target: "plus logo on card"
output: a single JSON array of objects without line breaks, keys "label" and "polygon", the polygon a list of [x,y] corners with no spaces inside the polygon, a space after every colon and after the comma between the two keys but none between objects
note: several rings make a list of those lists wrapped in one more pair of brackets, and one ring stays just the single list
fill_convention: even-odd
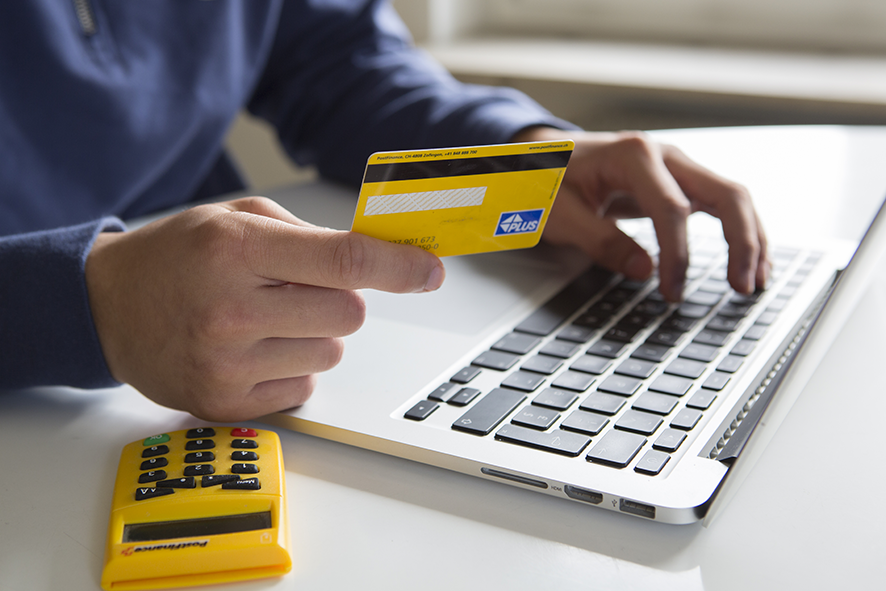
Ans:
[{"label": "plus logo on card", "polygon": [[494,235],[497,236],[531,233],[537,231],[540,226],[541,218],[545,210],[543,209],[534,209],[515,212],[503,212],[500,217]]}]

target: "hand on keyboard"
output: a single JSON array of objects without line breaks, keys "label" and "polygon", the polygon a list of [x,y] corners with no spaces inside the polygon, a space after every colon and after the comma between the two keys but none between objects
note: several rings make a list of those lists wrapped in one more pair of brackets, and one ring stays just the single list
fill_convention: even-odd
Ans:
[{"label": "hand on keyboard", "polygon": [[701,167],[672,146],[659,145],[639,133],[583,133],[531,127],[515,136],[516,142],[570,138],[577,143],[543,237],[551,243],[577,245],[599,264],[632,279],[645,279],[652,273],[654,265],[649,254],[616,226],[615,219],[630,217],[649,217],[653,222],[659,244],[659,289],[668,301],[680,301],[688,262],[686,220],[692,212],[703,211],[720,219],[729,248],[728,281],[739,293],[749,293],[765,285],[769,271],[766,238],[748,192],[744,188]]}]

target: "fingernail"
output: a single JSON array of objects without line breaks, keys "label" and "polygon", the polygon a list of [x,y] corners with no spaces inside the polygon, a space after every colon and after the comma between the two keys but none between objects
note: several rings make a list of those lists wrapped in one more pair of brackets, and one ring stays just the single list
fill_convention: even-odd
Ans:
[{"label": "fingernail", "polygon": [[427,281],[424,287],[421,291],[428,292],[437,290],[442,284],[445,278],[445,273],[442,266],[438,265],[433,268]]}]

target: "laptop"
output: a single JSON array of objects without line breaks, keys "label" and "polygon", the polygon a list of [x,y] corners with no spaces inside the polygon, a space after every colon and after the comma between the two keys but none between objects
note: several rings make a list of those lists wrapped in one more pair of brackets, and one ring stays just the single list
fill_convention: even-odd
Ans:
[{"label": "laptop", "polygon": [[[881,208],[854,255],[854,244],[837,243],[818,248],[772,248],[773,274],[768,288],[749,297],[732,292],[725,280],[726,244],[704,224],[691,223],[690,265],[683,303],[666,304],[659,295],[655,278],[639,283],[604,270],[576,251],[543,245],[532,249],[446,258],[447,279],[441,289],[431,294],[397,295],[366,290],[368,316],[362,329],[346,339],[345,357],[338,367],[321,375],[314,396],[302,407],[264,417],[266,423],[639,518],[676,525],[712,520],[750,469],[844,323],[886,247],[886,215]],[[318,224],[347,229],[353,217],[355,197],[350,191],[317,184],[310,201],[278,199],[298,215]],[[650,224],[637,220],[624,227],[652,252],[657,250]]]}]

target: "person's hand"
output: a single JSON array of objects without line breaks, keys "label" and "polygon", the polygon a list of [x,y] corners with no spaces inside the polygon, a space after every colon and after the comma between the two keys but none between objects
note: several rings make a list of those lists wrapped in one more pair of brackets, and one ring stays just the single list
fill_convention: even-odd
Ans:
[{"label": "person's hand", "polygon": [[680,300],[688,262],[686,223],[691,212],[702,211],[720,219],[729,249],[728,281],[736,291],[748,294],[768,280],[769,266],[765,234],[746,189],[711,172],[691,160],[675,147],[657,144],[641,133],[605,133],[571,132],[536,126],[514,136],[513,141],[537,141],[570,138],[575,141],[575,148],[543,235],[546,241],[557,244],[569,244],[579,247],[600,264],[633,279],[646,279],[653,270],[653,263],[648,253],[616,226],[615,219],[646,216],[652,219],[659,244],[659,290],[670,301]]},{"label": "person's hand", "polygon": [[364,321],[365,306],[359,287],[401,293],[437,290],[445,276],[439,258],[414,246],[397,245],[353,233],[322,228],[303,222],[273,202],[262,198],[252,198],[197,207],[127,233],[101,233],[86,262],[86,282],[96,327],[111,374],[119,381],[129,383],[153,401],[214,421],[244,420],[303,404],[314,388],[316,374],[336,365],[344,352],[341,337],[356,331]]}]

